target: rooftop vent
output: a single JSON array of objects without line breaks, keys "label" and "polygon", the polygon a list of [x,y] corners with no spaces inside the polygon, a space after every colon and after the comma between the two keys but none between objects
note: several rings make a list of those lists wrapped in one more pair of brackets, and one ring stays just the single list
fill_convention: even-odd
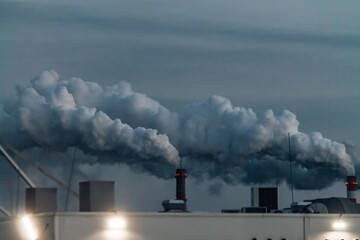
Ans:
[{"label": "rooftop vent", "polygon": [[56,212],[57,210],[57,189],[55,188],[27,188],[26,191],[26,212],[29,213],[37,213],[52,212]]},{"label": "rooftop vent", "polygon": [[252,187],[251,190],[251,206],[254,207],[265,207],[267,208],[267,212],[271,212],[274,211],[278,209],[278,188],[276,187]]},{"label": "rooftop vent", "polygon": [[100,212],[115,211],[115,206],[114,185],[114,181],[89,181],[85,182],[79,182],[80,198],[80,211],[87,212]]}]

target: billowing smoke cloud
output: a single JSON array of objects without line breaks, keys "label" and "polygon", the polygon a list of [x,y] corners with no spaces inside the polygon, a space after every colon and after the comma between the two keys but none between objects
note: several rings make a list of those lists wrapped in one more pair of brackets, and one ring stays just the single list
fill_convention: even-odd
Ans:
[{"label": "billowing smoke cloud", "polygon": [[[17,88],[19,96],[16,105],[11,114],[7,114],[2,108],[0,122],[1,126],[0,135],[2,139],[13,140],[18,147],[25,148],[36,146],[50,148],[57,150],[65,150],[69,147],[74,146],[79,148],[88,153],[103,156],[111,157],[115,159],[126,159],[130,164],[139,165],[156,164],[175,167],[178,163],[179,158],[177,149],[169,142],[168,136],[162,134],[158,134],[157,130],[140,127],[133,128],[123,122],[119,119],[111,119],[107,114],[92,107],[77,103],[73,94],[69,92],[65,82],[59,81],[59,76],[55,71],[41,73],[39,77],[31,81],[31,86]],[[88,95],[89,102],[98,96],[94,96]]]},{"label": "billowing smoke cloud", "polygon": [[299,123],[294,114],[286,110],[277,115],[271,109],[257,115],[252,109],[234,107],[229,100],[220,96],[212,96],[206,101],[188,105],[180,113],[172,112],[148,96],[133,91],[130,84],[123,81],[116,85],[103,87],[95,83],[86,82],[78,78],[67,80],[61,80],[55,71],[47,71],[31,81],[29,86],[17,86],[18,100],[16,105],[10,112],[0,108],[0,136],[18,140],[17,144],[23,147],[41,146],[62,149],[72,146],[78,147],[88,153],[106,157],[110,161],[121,161],[131,165],[135,165],[159,177],[168,177],[168,167],[178,164],[178,152],[182,158],[183,165],[188,168],[190,175],[199,179],[206,178],[219,178],[228,184],[245,183],[262,184],[285,180],[290,181],[288,154],[288,132],[291,136],[291,156],[293,167],[294,186],[301,189],[319,189],[330,185],[337,179],[342,179],[347,175],[354,174],[354,164],[344,144],[329,140],[317,132],[306,134],[298,131]]}]

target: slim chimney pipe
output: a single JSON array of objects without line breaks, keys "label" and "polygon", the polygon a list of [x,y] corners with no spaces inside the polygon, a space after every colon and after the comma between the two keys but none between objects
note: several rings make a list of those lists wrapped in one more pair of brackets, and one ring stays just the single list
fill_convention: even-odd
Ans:
[{"label": "slim chimney pipe", "polygon": [[356,195],[357,185],[357,181],[356,176],[347,176],[347,182],[346,180],[347,190],[347,198],[353,202],[355,203],[357,202]]},{"label": "slim chimney pipe", "polygon": [[176,195],[175,199],[178,200],[183,200],[185,203],[187,199],[186,196],[185,179],[187,175],[186,170],[184,169],[176,169],[176,174],[175,179],[176,177]]}]

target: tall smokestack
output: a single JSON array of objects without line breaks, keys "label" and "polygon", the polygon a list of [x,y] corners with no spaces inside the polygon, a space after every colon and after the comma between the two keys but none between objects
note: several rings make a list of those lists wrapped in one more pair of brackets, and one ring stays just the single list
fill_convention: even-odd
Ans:
[{"label": "tall smokestack", "polygon": [[347,190],[347,198],[351,200],[351,201],[355,203],[357,202],[356,197],[357,183],[356,176],[347,176],[347,182],[346,180]]},{"label": "tall smokestack", "polygon": [[162,203],[164,210],[164,212],[170,212],[168,211],[175,212],[187,212],[187,208],[186,203],[187,199],[186,196],[185,181],[187,174],[185,169],[176,169],[176,176],[175,174],[176,182],[176,193],[175,200],[164,200]]},{"label": "tall smokestack", "polygon": [[175,175],[176,181],[176,195],[175,199],[178,200],[182,200],[186,203],[187,200],[186,195],[185,183],[185,179],[187,175],[186,170],[184,169],[176,169],[176,177]]}]

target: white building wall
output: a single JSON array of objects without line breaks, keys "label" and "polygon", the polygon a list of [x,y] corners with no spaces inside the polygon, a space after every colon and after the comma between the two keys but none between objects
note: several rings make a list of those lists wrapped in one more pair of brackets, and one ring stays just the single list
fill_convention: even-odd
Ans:
[{"label": "white building wall", "polygon": [[[28,229],[27,228],[22,220],[22,215],[17,217],[13,217],[0,221],[0,240],[34,240],[29,237]],[[36,232],[38,236],[38,240],[55,240],[55,231],[54,218],[55,214],[38,214],[33,216],[29,215],[29,217],[32,226]]]},{"label": "white building wall", "polygon": [[[109,229],[108,220],[116,215],[113,213],[56,213],[56,215],[48,214],[35,215],[31,217],[33,223],[39,236],[38,240],[145,240],[224,240],[250,240],[254,239],[261,240],[279,240],[283,239],[290,240],[349,240],[360,239],[360,215],[318,214],[307,215],[303,214],[206,214],[184,213],[122,213],[116,214],[125,221],[127,225],[123,225],[118,229]],[[13,240],[30,240],[26,234],[26,230],[21,225],[19,220],[13,219],[9,221],[0,221],[0,239]],[[345,222],[345,229],[334,229],[332,224],[337,221]]]},{"label": "white building wall", "polygon": [[[175,240],[194,239],[218,240],[223,239],[233,240],[258,238],[259,239],[280,239],[284,238],[291,239],[303,239],[302,218],[293,215],[288,217],[263,215],[243,214],[162,214],[126,214],[121,216],[126,219],[127,225],[126,229],[118,234],[127,237],[123,239],[141,239],[152,240],[171,239]],[[78,216],[60,216],[60,240],[107,239],[106,235],[111,239],[111,231],[107,231],[106,221],[107,217],[100,215],[95,216],[77,215]],[[116,237],[116,232],[112,235]]]},{"label": "white building wall", "polygon": [[0,239],[14,240],[18,240],[19,238],[19,232],[15,223],[14,225],[14,220],[12,219],[8,219],[10,220],[4,220],[0,222]]},{"label": "white building wall", "polygon": [[[307,221],[309,239],[314,240],[323,240],[327,239],[332,240],[340,240],[342,239],[347,240],[351,240],[360,239],[360,215],[356,214],[348,214],[344,215],[336,214],[320,214],[322,215],[306,217]],[[334,229],[333,224],[337,222],[341,222],[345,224],[343,229]]]}]

